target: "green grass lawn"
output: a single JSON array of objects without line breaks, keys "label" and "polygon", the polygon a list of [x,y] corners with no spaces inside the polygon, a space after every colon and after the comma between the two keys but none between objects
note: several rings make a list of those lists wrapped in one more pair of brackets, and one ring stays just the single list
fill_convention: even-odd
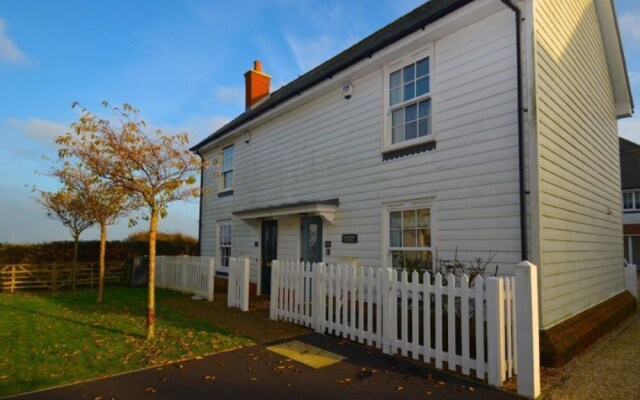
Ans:
[{"label": "green grass lawn", "polygon": [[96,294],[95,290],[68,291],[56,293],[20,293],[16,294],[0,293],[0,397],[12,394],[89,379],[213,353],[228,349],[251,344],[251,339],[232,335],[227,331],[218,328],[209,322],[188,317],[166,304],[176,304],[176,299],[183,298],[185,302],[191,301],[188,296],[163,290],[156,290],[157,306],[156,340],[150,341],[145,340],[146,288],[106,287],[105,302],[101,305],[95,304]]}]

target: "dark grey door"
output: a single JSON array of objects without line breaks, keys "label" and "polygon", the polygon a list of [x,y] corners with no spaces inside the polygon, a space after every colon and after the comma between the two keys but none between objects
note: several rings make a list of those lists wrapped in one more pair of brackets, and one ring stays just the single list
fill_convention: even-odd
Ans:
[{"label": "dark grey door", "polygon": [[302,260],[305,262],[322,262],[322,219],[319,217],[304,217],[302,220]]},{"label": "dark grey door", "polygon": [[271,266],[273,260],[277,259],[277,220],[262,221],[261,244],[261,258],[262,262],[261,269],[261,294],[270,294],[271,280]]}]

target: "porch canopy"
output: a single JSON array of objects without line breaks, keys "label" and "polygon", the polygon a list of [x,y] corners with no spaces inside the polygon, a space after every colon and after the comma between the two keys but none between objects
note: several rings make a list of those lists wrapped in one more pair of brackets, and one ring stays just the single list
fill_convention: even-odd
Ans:
[{"label": "porch canopy", "polygon": [[241,219],[254,219],[301,214],[318,215],[330,223],[333,224],[336,211],[339,205],[339,198],[334,199],[306,201],[269,206],[244,210],[233,212],[233,215]]}]

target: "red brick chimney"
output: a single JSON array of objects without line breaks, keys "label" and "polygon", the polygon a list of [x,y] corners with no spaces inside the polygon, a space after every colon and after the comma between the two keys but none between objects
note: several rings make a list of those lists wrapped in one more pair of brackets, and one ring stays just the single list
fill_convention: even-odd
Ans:
[{"label": "red brick chimney", "polygon": [[244,74],[245,78],[246,92],[246,109],[249,109],[260,100],[269,95],[270,89],[270,83],[271,77],[262,72],[262,62],[255,60],[253,69],[248,71]]}]

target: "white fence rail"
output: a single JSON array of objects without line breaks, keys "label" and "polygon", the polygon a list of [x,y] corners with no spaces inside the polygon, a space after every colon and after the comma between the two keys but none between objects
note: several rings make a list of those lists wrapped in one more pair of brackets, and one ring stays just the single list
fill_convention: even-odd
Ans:
[{"label": "white fence rail", "polygon": [[333,265],[280,261],[273,261],[270,318],[284,320],[310,327],[321,333],[326,332],[378,347],[388,354],[400,354],[434,364],[437,368],[454,370],[483,379],[494,385],[501,385],[504,380],[517,374],[516,312],[515,277],[478,277],[470,284],[468,277],[456,278],[452,273],[445,277],[435,274],[401,271],[384,268],[359,267],[347,265]]},{"label": "white fence rail", "polygon": [[214,282],[215,272],[214,257],[180,256],[158,256],[156,259],[156,287],[187,293],[198,295],[211,301],[214,299]]},{"label": "white fence rail", "polygon": [[235,307],[239,308],[243,311],[249,311],[249,293],[250,271],[250,260],[247,258],[229,258],[228,292],[227,303],[228,307]]}]

